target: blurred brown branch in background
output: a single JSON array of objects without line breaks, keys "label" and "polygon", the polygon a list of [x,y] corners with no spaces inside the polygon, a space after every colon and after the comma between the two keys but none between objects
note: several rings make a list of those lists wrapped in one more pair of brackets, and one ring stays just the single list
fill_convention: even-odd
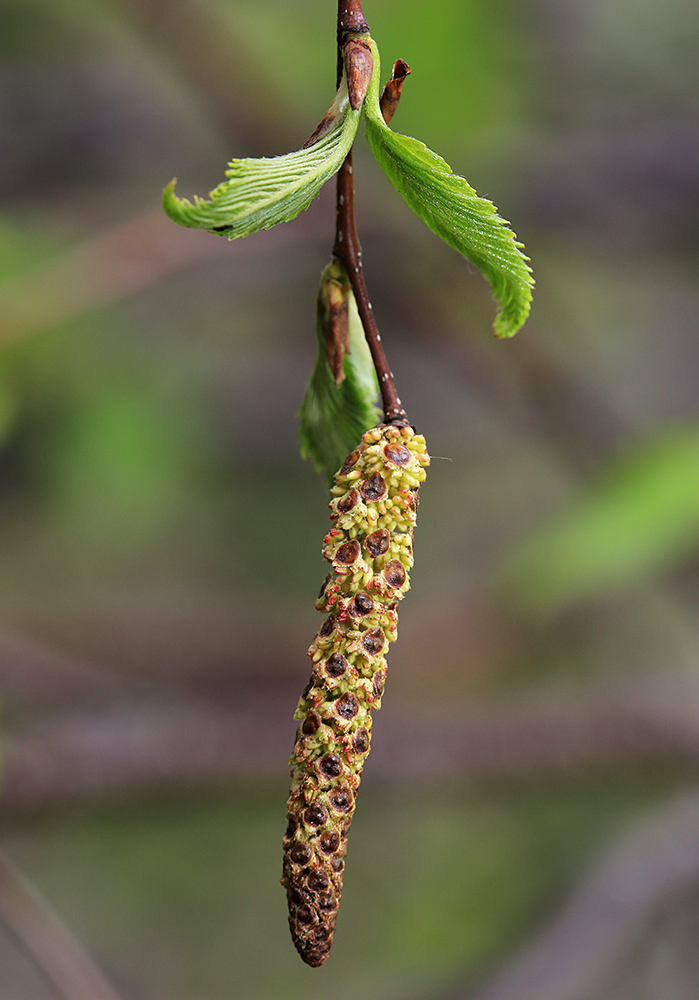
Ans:
[{"label": "blurred brown branch in background", "polygon": [[[97,709],[63,710],[39,721],[10,729],[5,737],[3,808],[33,807],[136,791],[211,784],[220,781],[280,778],[288,752],[292,692],[242,689],[214,702],[200,698],[152,705],[142,703]],[[699,755],[699,718],[679,707],[660,708],[653,699],[634,696],[605,701],[591,695],[579,695],[562,703],[548,700],[451,709],[403,704],[382,712],[372,775],[384,780],[464,782],[575,773],[589,768],[645,763],[695,761]]]},{"label": "blurred brown branch in background", "polygon": [[265,244],[253,237],[244,245],[221,239],[213,240],[204,232],[191,233],[178,230],[159,208],[130,219],[11,277],[0,283],[0,347],[39,333],[76,319],[93,310],[127,298],[149,287],[181,268],[209,259],[229,260],[233,264],[243,256],[248,259],[257,252],[267,253],[281,246],[291,245],[308,237],[308,226],[280,227],[271,234],[265,234]]},{"label": "blurred brown branch in background", "polygon": [[12,703],[25,701],[54,703],[79,697],[114,694],[120,686],[118,678],[107,669],[57,649],[39,640],[0,625],[0,677],[3,696]]}]

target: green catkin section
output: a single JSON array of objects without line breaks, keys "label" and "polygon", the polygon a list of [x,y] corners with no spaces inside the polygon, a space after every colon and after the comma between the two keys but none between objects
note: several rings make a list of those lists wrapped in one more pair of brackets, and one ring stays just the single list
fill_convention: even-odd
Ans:
[{"label": "green catkin section", "polygon": [[287,806],[288,827],[283,841],[284,855],[282,883],[288,894],[290,932],[300,956],[311,966],[320,966],[329,954],[339,907],[348,834],[363,766],[369,751],[373,710],[380,708],[386,674],[386,652],[397,635],[397,605],[409,588],[409,571],[413,563],[412,541],[418,503],[418,489],[429,461],[423,437],[407,426],[381,425],[366,432],[358,448],[348,456],[335,478],[330,507],[333,526],[324,539],[323,555],[332,565],[315,607],[328,615],[308,651],[313,664],[311,678],[302,695],[295,716],[300,722],[291,761],[292,786]]}]

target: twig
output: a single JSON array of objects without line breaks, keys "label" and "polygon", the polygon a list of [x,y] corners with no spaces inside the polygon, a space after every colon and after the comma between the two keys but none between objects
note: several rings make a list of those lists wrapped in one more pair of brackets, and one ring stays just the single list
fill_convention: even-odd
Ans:
[{"label": "twig", "polygon": [[[357,235],[354,211],[354,191],[352,149],[337,174],[336,231],[333,253],[342,263],[348,274],[357,303],[357,307],[371,353],[378,379],[383,403],[385,423],[407,423],[407,416],[398,397],[392,373],[387,361],[369,298],[363,272],[361,246]],[[338,0],[338,86],[342,71],[342,49],[348,33],[365,33],[369,30],[359,0]]]},{"label": "twig", "polygon": [[362,267],[362,250],[357,236],[354,217],[354,189],[352,173],[352,153],[351,150],[337,175],[337,221],[334,254],[343,264],[348,274],[357,303],[357,307],[374,363],[382,397],[385,422],[405,422],[407,417],[397,393],[392,374],[387,361],[368,295]]},{"label": "twig", "polygon": [[344,40],[344,36],[348,33],[364,33],[368,32],[369,28],[363,13],[360,0],[339,0],[338,7],[338,42],[340,49]]},{"label": "twig", "polygon": [[62,1000],[119,1000],[119,997],[81,945],[37,889],[17,868],[4,853],[0,850],[0,919],[43,977]]}]

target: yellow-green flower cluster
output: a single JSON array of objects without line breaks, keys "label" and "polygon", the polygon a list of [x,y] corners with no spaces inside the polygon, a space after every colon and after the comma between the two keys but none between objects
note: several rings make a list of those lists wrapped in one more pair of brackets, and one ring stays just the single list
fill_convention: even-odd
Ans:
[{"label": "yellow-green flower cluster", "polygon": [[429,461],[423,437],[407,426],[382,425],[368,431],[336,475],[330,506],[333,526],[324,539],[323,554],[333,568],[322,586],[315,608],[328,615],[308,651],[313,665],[311,678],[301,697],[295,717],[300,723],[291,760],[292,787],[288,803],[288,825],[284,841],[283,884],[287,891],[292,938],[302,958],[313,967],[324,963],[330,950],[341,894],[346,842],[363,765],[370,749],[371,711],[380,707],[386,676],[386,652],[397,634],[397,604],[409,588],[409,571],[413,563],[412,541],[418,503],[418,489]]}]

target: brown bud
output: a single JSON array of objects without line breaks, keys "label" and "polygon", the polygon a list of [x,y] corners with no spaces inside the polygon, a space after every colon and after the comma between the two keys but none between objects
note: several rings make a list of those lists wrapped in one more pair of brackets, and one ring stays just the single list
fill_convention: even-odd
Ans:
[{"label": "brown bud", "polygon": [[305,866],[311,860],[312,854],[311,848],[307,844],[300,842],[293,847],[289,853],[289,857],[294,864]]},{"label": "brown bud", "polygon": [[355,717],[359,710],[359,706],[355,698],[350,692],[347,692],[339,698],[335,704],[335,713],[345,720],[349,720]]},{"label": "brown bud", "polygon": [[337,777],[342,773],[343,765],[340,757],[334,753],[328,753],[319,761],[319,767],[321,771],[326,777],[331,779]]},{"label": "brown bud", "polygon": [[364,616],[370,613],[374,607],[374,601],[369,595],[364,592],[360,592],[354,598],[351,606],[350,613],[359,616]]},{"label": "brown bud", "polygon": [[311,736],[315,734],[320,727],[321,723],[321,719],[317,712],[312,710],[308,713],[301,726],[302,733],[307,736]]},{"label": "brown bud", "polygon": [[334,893],[331,891],[326,893],[322,893],[318,898],[318,907],[322,910],[330,910],[335,909],[337,905],[337,901]]},{"label": "brown bud", "polygon": [[341,813],[349,812],[353,807],[354,802],[352,793],[349,787],[345,785],[341,785],[330,792],[329,799],[332,808]]},{"label": "brown bud", "polygon": [[311,906],[305,904],[300,906],[296,914],[296,918],[299,923],[305,925],[312,925],[318,921],[318,916]]},{"label": "brown bud", "polygon": [[297,907],[303,905],[306,901],[305,897],[298,889],[294,888],[290,888],[288,892],[288,897],[290,904]]},{"label": "brown bud", "polygon": [[346,71],[350,104],[353,110],[358,110],[361,106],[366,95],[373,71],[373,58],[369,45],[365,42],[350,38],[343,47],[343,54]]},{"label": "brown bud", "polygon": [[325,943],[327,944],[319,945],[315,948],[312,948],[305,951],[301,951],[302,958],[310,967],[319,967],[326,959],[330,949],[330,943]]},{"label": "brown bud", "polygon": [[370,739],[369,734],[366,728],[362,727],[354,734],[352,741],[352,745],[355,751],[362,754],[368,752],[370,745]]},{"label": "brown bud", "polygon": [[380,698],[383,694],[385,685],[386,671],[383,667],[375,673],[373,679],[373,692],[375,697]]},{"label": "brown bud", "polygon": [[334,829],[321,835],[318,841],[318,845],[321,851],[327,855],[331,855],[335,853],[339,845],[340,839],[339,834]]},{"label": "brown bud", "polygon": [[328,818],[328,814],[327,810],[322,804],[317,802],[308,807],[304,812],[304,821],[308,826],[315,827],[324,825]]},{"label": "brown bud", "polygon": [[335,624],[335,620],[333,616],[330,616],[323,624],[320,629],[319,632],[320,637],[325,638],[329,636],[332,632],[334,628]]},{"label": "brown bud", "polygon": [[313,892],[321,892],[328,889],[330,883],[327,875],[321,869],[315,869],[307,876],[306,883],[309,889]]}]

